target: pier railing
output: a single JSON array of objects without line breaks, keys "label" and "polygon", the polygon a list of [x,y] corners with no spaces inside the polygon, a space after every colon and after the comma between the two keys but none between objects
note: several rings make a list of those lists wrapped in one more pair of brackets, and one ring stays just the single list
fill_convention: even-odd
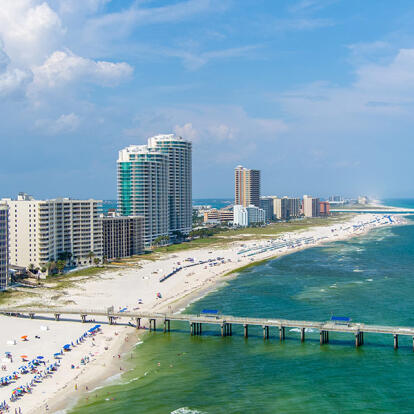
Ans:
[{"label": "pier railing", "polygon": [[248,338],[248,326],[259,326],[263,328],[263,338],[269,339],[269,328],[278,328],[280,340],[284,340],[286,335],[285,328],[294,328],[299,329],[302,343],[305,339],[305,334],[307,329],[319,331],[321,345],[329,343],[329,332],[348,333],[355,335],[355,345],[358,347],[364,344],[364,333],[394,335],[394,348],[398,349],[398,336],[412,336],[414,349],[414,327],[374,325],[352,322],[344,324],[340,324],[330,321],[325,322],[317,321],[294,320],[271,318],[263,318],[227,315],[179,314],[152,312],[128,311],[115,311],[112,307],[105,310],[64,308],[46,308],[0,307],[0,314],[12,316],[33,318],[37,315],[53,315],[56,320],[61,320],[61,315],[78,315],[83,323],[88,322],[87,318],[91,316],[108,318],[108,324],[114,324],[118,319],[125,318],[134,320],[136,328],[141,328],[141,320],[148,320],[150,331],[156,330],[157,321],[164,324],[164,332],[170,332],[170,321],[189,322],[191,335],[202,335],[202,324],[220,325],[222,336],[232,336],[232,325],[238,325],[243,326],[244,336]]}]

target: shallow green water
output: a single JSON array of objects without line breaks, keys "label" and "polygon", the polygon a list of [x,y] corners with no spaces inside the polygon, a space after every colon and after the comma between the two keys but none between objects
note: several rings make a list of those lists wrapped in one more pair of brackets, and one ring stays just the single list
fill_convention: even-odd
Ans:
[{"label": "shallow green water", "polygon": [[[330,344],[320,347],[318,332],[308,333],[304,344],[300,343],[299,333],[288,331],[286,341],[279,343],[278,332],[273,330],[269,341],[263,341],[260,330],[249,329],[250,337],[245,341],[240,328],[233,328],[233,337],[221,338],[217,327],[203,328],[203,337],[189,337],[188,324],[172,324],[173,332],[149,334],[143,344],[137,346],[132,354],[134,368],[112,384],[91,393],[88,402],[83,401],[71,412],[80,414],[101,413],[243,413],[414,413],[414,356],[411,338],[400,338],[400,350],[393,351],[392,337],[366,334],[364,346],[356,350],[351,335],[330,334]],[[224,288],[213,293],[192,305],[187,311],[196,312],[204,308],[215,308],[229,314],[316,320],[327,320],[333,314],[350,316],[355,321],[384,324],[414,325],[414,225],[377,230],[360,238],[303,251],[247,270]]]}]

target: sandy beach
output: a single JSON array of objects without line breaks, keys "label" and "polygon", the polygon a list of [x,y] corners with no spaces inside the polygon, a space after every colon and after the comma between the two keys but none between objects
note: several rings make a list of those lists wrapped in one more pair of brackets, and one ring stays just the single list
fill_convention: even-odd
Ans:
[{"label": "sandy beach", "polygon": [[[268,237],[257,240],[230,243],[226,248],[216,249],[210,247],[194,250],[186,250],[164,256],[155,261],[140,259],[122,268],[109,269],[97,277],[83,279],[66,288],[59,294],[53,289],[42,288],[37,290],[37,297],[30,296],[19,299],[13,306],[58,306],[103,310],[112,305],[116,309],[170,312],[180,311],[191,301],[204,295],[229,280],[223,276],[234,270],[252,263],[287,254],[318,245],[361,235],[375,228],[405,223],[404,218],[382,214],[363,214],[354,216],[347,221],[323,227],[315,227],[307,230],[282,234],[276,238]],[[6,377],[18,373],[15,379],[8,385],[0,387],[0,401],[8,404],[12,413],[19,409],[24,413],[58,412],[75,404],[79,397],[88,398],[88,393],[107,379],[128,369],[127,362],[121,357],[140,341],[146,331],[130,326],[118,325],[110,326],[105,318],[83,324],[78,321],[56,321],[49,318],[28,319],[0,316],[2,331],[0,346],[2,371],[0,377]],[[20,368],[39,356],[43,357],[37,369],[42,372],[52,364],[59,364],[54,371],[33,384],[31,393],[25,393],[13,403],[9,400],[15,387],[25,386],[33,380],[35,373],[20,374]],[[86,332],[97,324],[101,325],[95,334]],[[64,344],[70,345],[70,351],[62,351]],[[54,353],[64,352],[56,360]],[[75,342],[86,334],[81,342]],[[9,352],[13,360],[5,356]],[[124,319],[123,323],[134,322]]]}]

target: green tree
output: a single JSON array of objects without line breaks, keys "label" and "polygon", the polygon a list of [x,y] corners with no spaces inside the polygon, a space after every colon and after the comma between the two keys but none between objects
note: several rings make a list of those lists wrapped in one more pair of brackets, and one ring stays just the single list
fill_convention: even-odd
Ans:
[{"label": "green tree", "polygon": [[97,257],[95,257],[94,259],[94,263],[97,267],[100,263],[100,259]]},{"label": "green tree", "polygon": [[63,271],[66,265],[66,261],[64,260],[58,260],[56,264],[56,266],[58,270],[59,274],[63,274]]}]

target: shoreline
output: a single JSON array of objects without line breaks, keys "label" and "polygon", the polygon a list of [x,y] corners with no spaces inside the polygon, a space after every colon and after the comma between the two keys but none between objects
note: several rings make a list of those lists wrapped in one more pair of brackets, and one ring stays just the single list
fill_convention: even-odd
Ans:
[{"label": "shoreline", "polygon": [[[357,219],[354,217],[342,223],[328,226],[328,232],[325,227],[315,227],[309,230],[292,232],[285,237],[296,237],[313,233],[323,235],[325,231],[330,237],[322,237],[311,244],[303,244],[293,248],[287,248],[283,251],[269,251],[257,254],[257,259],[249,260],[232,261],[224,264],[218,273],[208,268],[203,271],[204,277],[201,282],[188,286],[189,282],[182,279],[186,276],[177,274],[172,280],[165,282],[171,285],[170,296],[148,304],[153,307],[149,309],[161,312],[181,312],[191,304],[201,299],[213,291],[224,287],[228,281],[235,278],[246,268],[262,264],[267,261],[276,259],[303,250],[364,235],[376,228],[383,228],[389,225],[403,225],[407,222],[397,221],[388,224],[380,223],[371,226],[365,225],[362,229],[333,234],[332,228],[350,226]],[[96,387],[106,386],[105,380],[127,371],[125,370],[119,371],[120,363],[127,366],[127,361],[125,357],[137,344],[139,340],[143,340],[147,331],[126,326],[117,325],[113,327],[105,326],[103,331],[119,331],[116,340],[112,342],[108,350],[97,357],[92,363],[85,367],[74,377],[68,378],[64,385],[56,388],[52,394],[32,402],[35,407],[25,408],[26,395],[17,406],[23,406],[23,412],[44,413],[45,404],[47,403],[51,412],[66,412],[78,404],[81,399],[87,398]],[[149,278],[147,270],[156,269],[157,263],[176,260],[178,255],[170,254],[156,262],[139,264],[144,269],[143,286]],[[238,249],[247,244],[254,249],[258,249],[256,245],[264,242],[269,243],[268,237],[243,243],[236,243]],[[181,256],[195,255],[195,251],[181,252]],[[213,250],[215,256],[222,252],[209,248],[203,250]],[[191,272],[186,278],[200,277]],[[235,246],[230,246],[226,252],[234,252]],[[181,287],[176,295],[173,289],[177,285]],[[123,358],[115,358],[111,355],[123,354]],[[121,277],[125,277],[122,269],[118,271]],[[108,284],[112,279],[107,276],[105,280]],[[158,275],[158,269],[152,272]],[[380,213],[371,216],[382,216]],[[124,269],[131,272],[135,269]],[[85,390],[86,385],[91,390]],[[97,281],[93,283],[106,283]],[[76,391],[74,385],[78,384]],[[11,405],[13,409],[17,405]],[[36,389],[33,394],[37,393]]]}]

